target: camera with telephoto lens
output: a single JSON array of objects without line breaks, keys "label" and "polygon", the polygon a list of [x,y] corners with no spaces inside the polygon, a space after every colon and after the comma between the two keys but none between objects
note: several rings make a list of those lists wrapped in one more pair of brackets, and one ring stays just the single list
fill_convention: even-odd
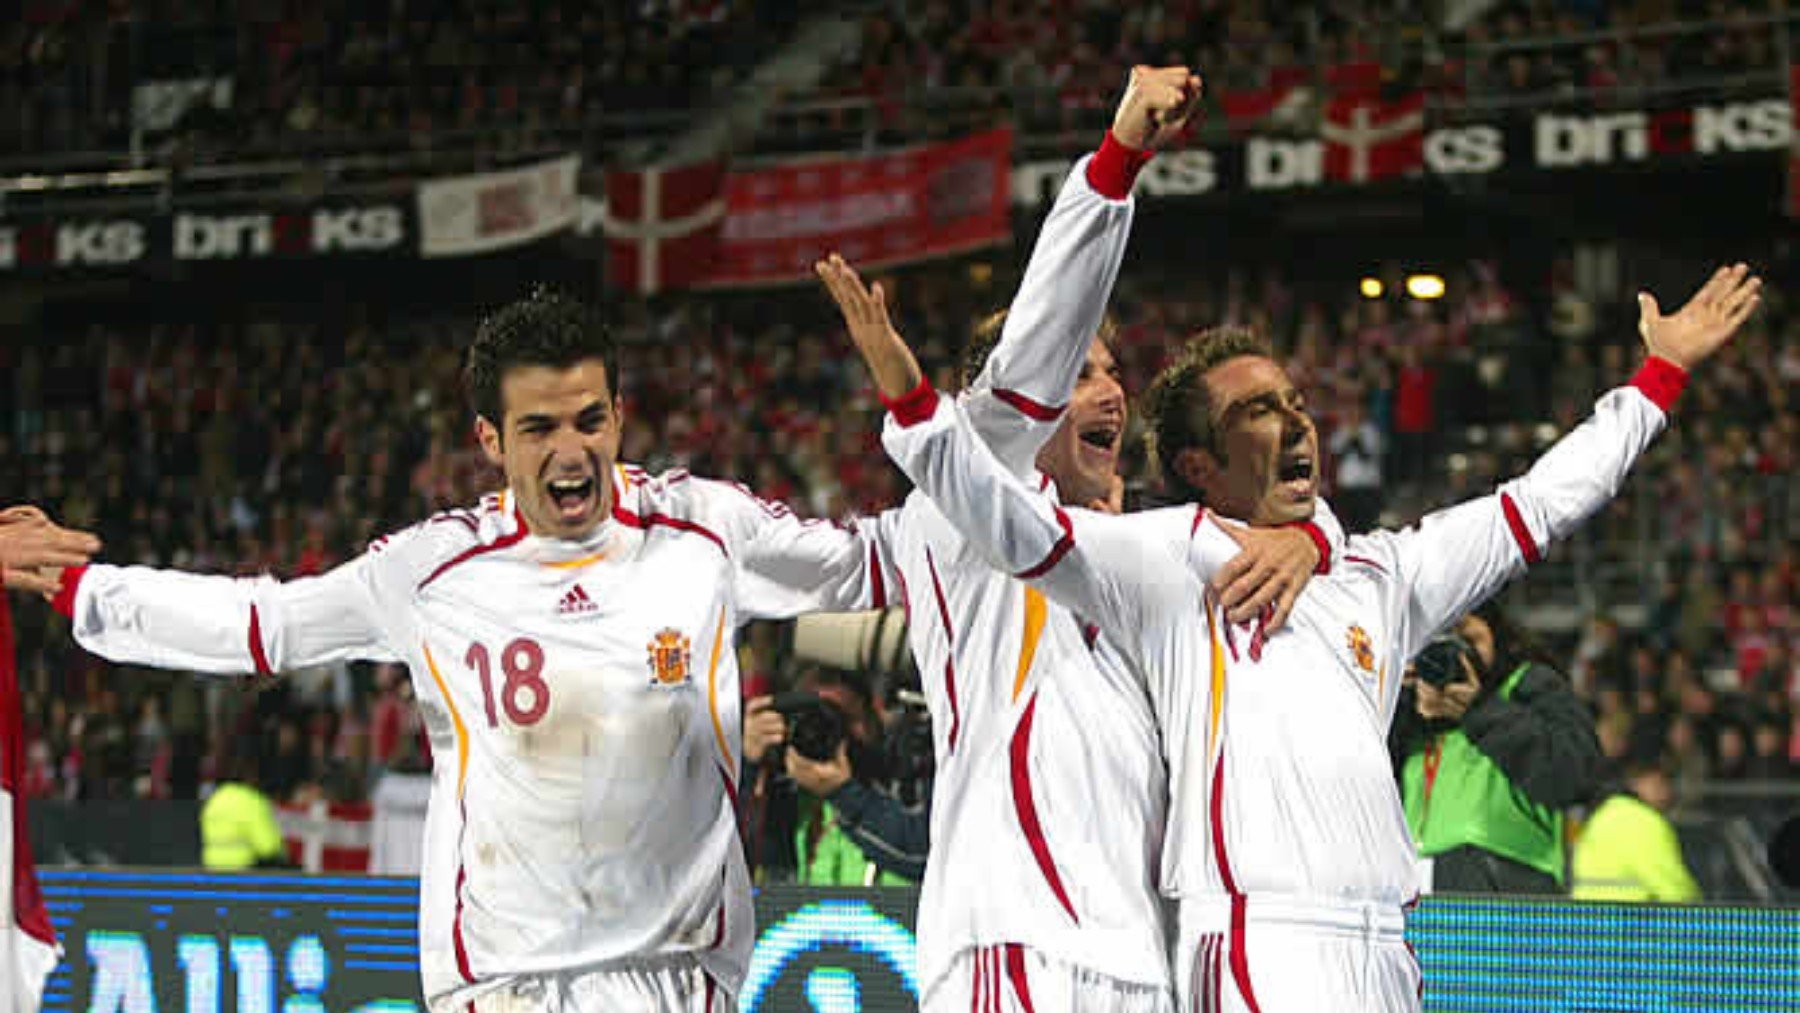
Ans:
[{"label": "camera with telephoto lens", "polygon": [[1467,657],[1479,680],[1480,660],[1472,645],[1464,638],[1455,634],[1442,634],[1429,642],[1414,659],[1413,669],[1418,679],[1440,689],[1463,678],[1465,671],[1461,660]]},{"label": "camera with telephoto lens", "polygon": [[816,762],[830,761],[847,737],[847,723],[840,709],[815,693],[807,691],[792,691],[776,694],[770,706],[787,719],[788,731],[787,741],[800,755]]}]

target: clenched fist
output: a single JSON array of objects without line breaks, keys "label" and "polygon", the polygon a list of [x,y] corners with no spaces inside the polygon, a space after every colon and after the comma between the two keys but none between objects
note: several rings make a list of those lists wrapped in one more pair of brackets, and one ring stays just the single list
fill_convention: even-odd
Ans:
[{"label": "clenched fist", "polygon": [[1157,68],[1140,65],[1131,70],[1126,90],[1118,105],[1111,131],[1120,143],[1139,150],[1159,149],[1175,140],[1198,113],[1202,90],[1202,79],[1185,66]]}]

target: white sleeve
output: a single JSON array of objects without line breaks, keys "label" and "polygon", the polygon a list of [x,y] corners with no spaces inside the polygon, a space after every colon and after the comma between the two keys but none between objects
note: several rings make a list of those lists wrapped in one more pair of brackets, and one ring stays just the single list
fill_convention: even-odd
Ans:
[{"label": "white sleeve", "polygon": [[1010,307],[999,342],[970,388],[968,412],[973,427],[1006,465],[1021,475],[1029,472],[1038,449],[1052,434],[1071,396],[1093,338],[1101,324],[1128,242],[1134,211],[1130,196],[1118,201],[1098,193],[1087,180],[1092,154],[1076,162],[1040,232],[1018,291]]},{"label": "white sleeve", "polygon": [[720,514],[736,572],[738,610],[743,619],[780,619],[815,611],[858,611],[888,606],[894,596],[896,575],[888,532],[893,526],[895,510],[873,518],[854,518],[839,522],[799,518],[784,504],[762,499],[737,484],[695,479],[694,484],[709,498],[708,511]]},{"label": "white sleeve", "polygon": [[[1442,628],[1490,596],[1540,558],[1550,543],[1563,538],[1615,496],[1632,466],[1666,425],[1666,412],[1648,392],[1659,390],[1654,380],[1644,380],[1648,366],[1631,385],[1610,391],[1597,402],[1594,414],[1545,452],[1524,475],[1503,484],[1495,494],[1426,515],[1417,525],[1402,532],[1379,532],[1366,539],[1352,539],[1348,551],[1355,554],[1365,547],[1396,565],[1398,594],[1391,605],[1400,610],[1401,650],[1409,658]],[[1674,396],[1664,384],[1660,404],[1669,404]]]},{"label": "white sleeve", "polygon": [[1169,525],[1145,523],[1139,516],[1118,516],[1058,506],[1005,467],[974,432],[959,403],[938,397],[928,417],[907,423],[890,416],[884,430],[884,446],[903,470],[989,565],[1025,581],[1087,621],[1095,622],[1122,649],[1139,642],[1146,625],[1146,611],[1161,601],[1178,599],[1190,580],[1181,557],[1163,536]]},{"label": "white sleeve", "polygon": [[70,616],[76,641],[85,649],[116,662],[218,674],[277,673],[336,661],[395,659],[379,620],[374,581],[375,556],[366,554],[321,576],[281,582],[268,577],[246,578],[200,575],[141,567],[90,565],[81,576]]}]

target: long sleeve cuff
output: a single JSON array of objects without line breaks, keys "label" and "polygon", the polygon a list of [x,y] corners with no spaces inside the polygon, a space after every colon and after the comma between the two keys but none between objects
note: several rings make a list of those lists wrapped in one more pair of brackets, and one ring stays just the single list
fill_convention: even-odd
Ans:
[{"label": "long sleeve cuff", "polygon": [[1137,176],[1154,154],[1151,150],[1133,148],[1119,141],[1109,129],[1100,147],[1088,164],[1086,174],[1089,185],[1099,194],[1113,200],[1123,200],[1128,196]]},{"label": "long sleeve cuff", "polygon": [[1636,387],[1666,414],[1670,413],[1688,382],[1688,371],[1668,360],[1655,356],[1647,358],[1629,383]]},{"label": "long sleeve cuff", "polygon": [[74,617],[76,598],[79,586],[87,570],[87,564],[66,568],[62,571],[59,590],[50,603],[55,611],[71,621]]},{"label": "long sleeve cuff", "polygon": [[1309,537],[1314,543],[1320,556],[1313,572],[1316,576],[1330,573],[1332,563],[1330,543],[1322,530],[1311,520],[1290,523],[1286,526],[1298,529]]},{"label": "long sleeve cuff", "polygon": [[881,401],[901,427],[910,427],[931,418],[935,412],[939,396],[928,379],[921,379],[920,383],[912,390],[900,397],[891,399],[883,395]]}]

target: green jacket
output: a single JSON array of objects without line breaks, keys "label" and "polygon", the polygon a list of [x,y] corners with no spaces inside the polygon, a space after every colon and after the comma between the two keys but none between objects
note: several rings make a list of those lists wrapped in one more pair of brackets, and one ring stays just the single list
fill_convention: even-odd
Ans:
[{"label": "green jacket", "polygon": [[1690,902],[1700,900],[1701,891],[1685,863],[1679,839],[1672,824],[1662,813],[1630,794],[1616,794],[1606,800],[1591,816],[1575,847],[1573,861],[1573,897],[1580,900]]},{"label": "green jacket", "polygon": [[877,866],[841,829],[836,809],[830,803],[804,796],[801,803],[801,816],[795,831],[796,861],[796,882],[807,885],[865,886],[882,885],[912,885],[912,881]]},{"label": "green jacket", "polygon": [[253,787],[237,782],[228,782],[218,786],[203,805],[200,815],[203,866],[208,869],[238,870],[251,868],[266,860],[285,858],[284,839],[269,798]]}]

